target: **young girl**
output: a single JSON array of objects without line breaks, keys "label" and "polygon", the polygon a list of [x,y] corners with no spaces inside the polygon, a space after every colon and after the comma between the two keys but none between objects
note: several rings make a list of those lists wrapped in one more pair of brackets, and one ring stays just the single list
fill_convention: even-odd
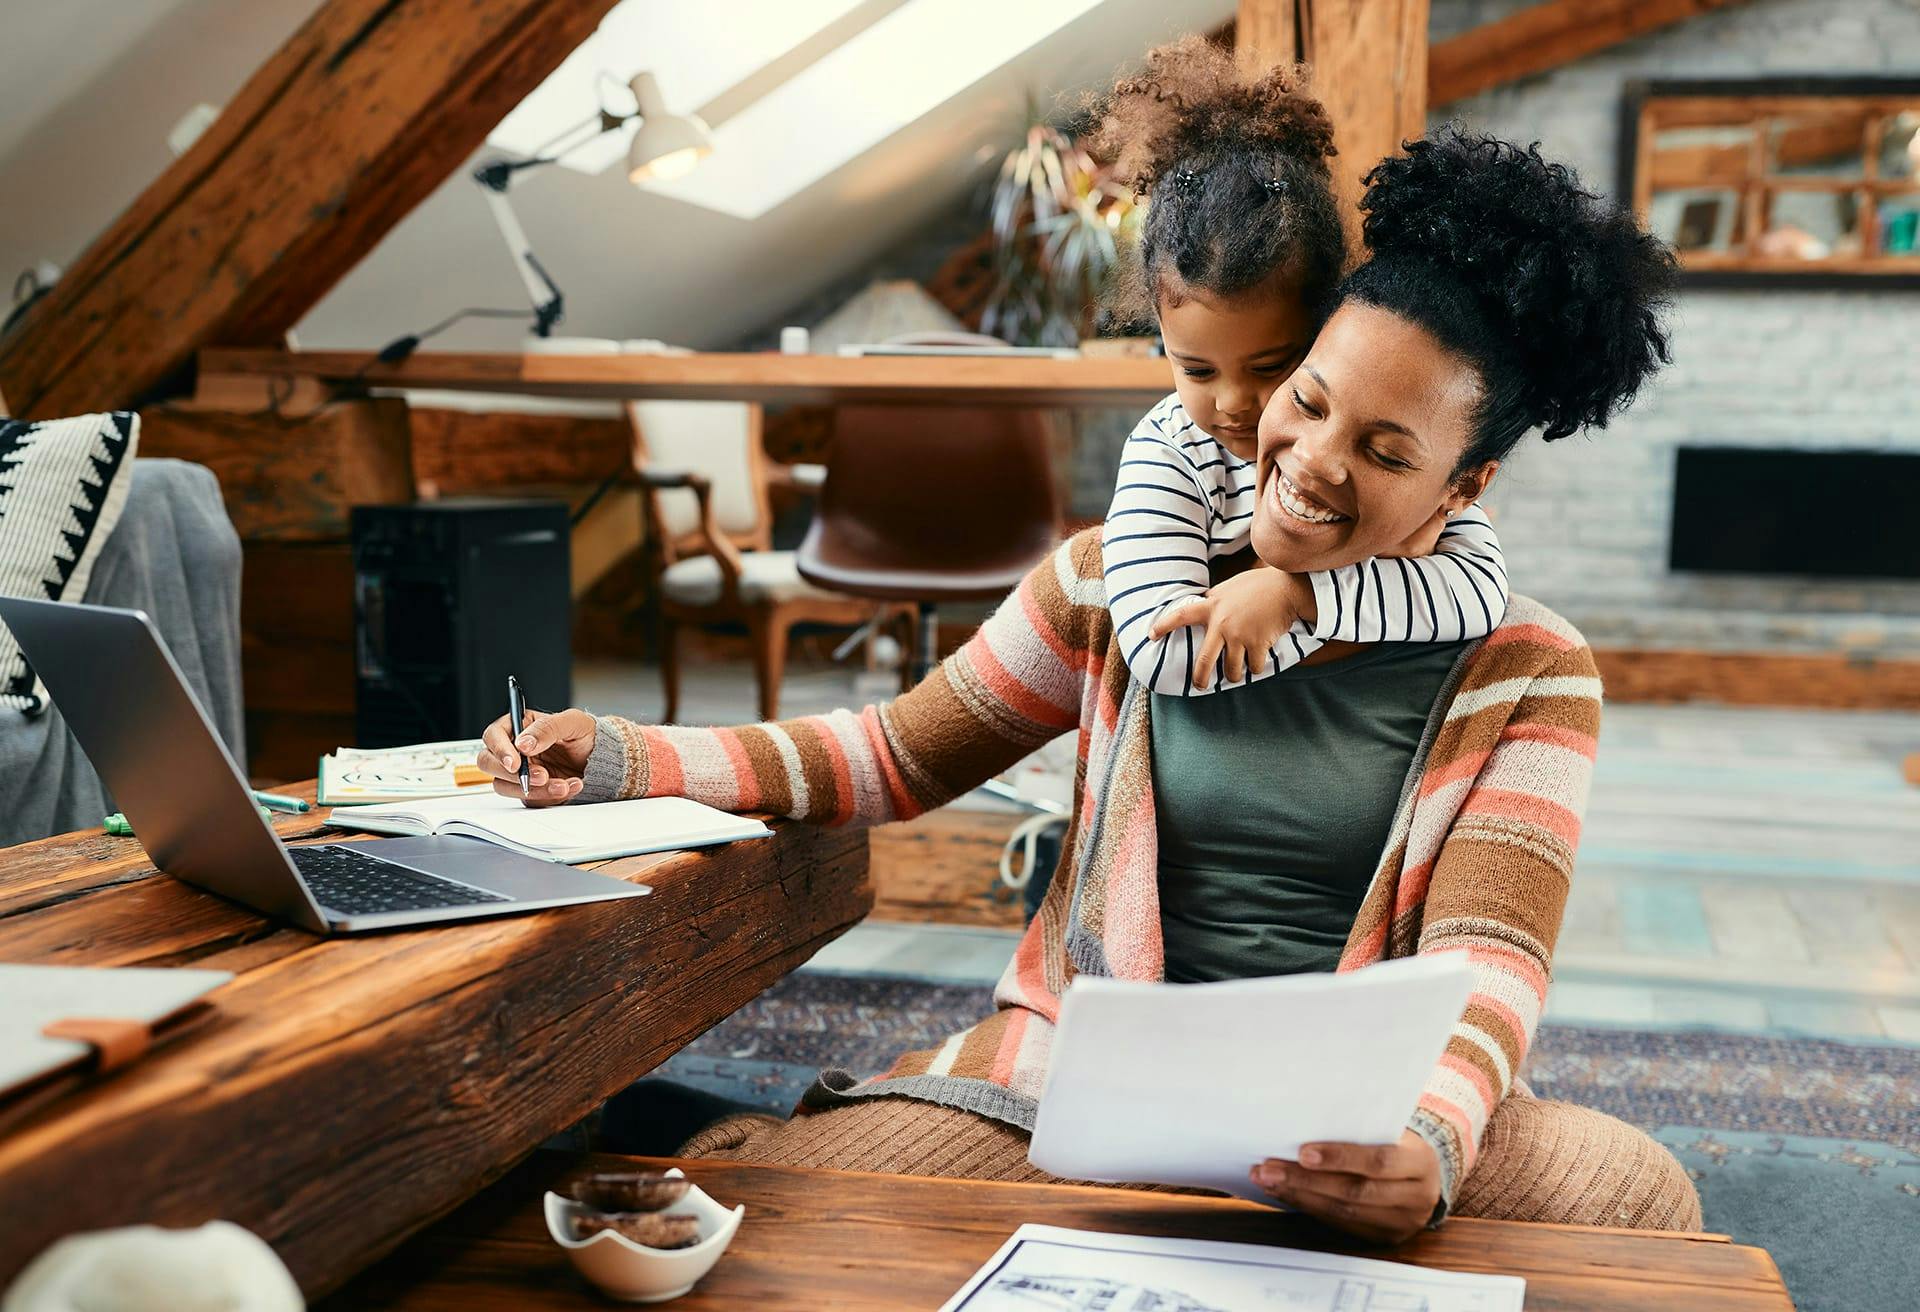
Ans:
[{"label": "young girl", "polygon": [[[1450,507],[1387,558],[1303,576],[1257,567],[1210,588],[1209,561],[1245,550],[1254,506],[1256,429],[1269,399],[1301,362],[1325,314],[1341,273],[1345,249],[1325,158],[1333,153],[1331,124],[1287,69],[1247,79],[1226,51],[1196,36],[1151,52],[1144,72],[1116,84],[1098,131],[1098,144],[1148,202],[1138,258],[1121,300],[1135,319],[1157,318],[1177,390],[1145,415],[1128,439],[1104,532],[1104,576],[1114,626],[1134,676],[1153,692],[1192,696],[1248,682],[1294,665],[1328,640],[1447,642],[1485,636],[1506,613],[1508,583],[1493,527],[1464,487]],[[1303,528],[1336,524],[1346,517],[1311,493],[1276,479],[1279,507]],[[1388,469],[1401,458],[1383,446],[1371,456]]]}]

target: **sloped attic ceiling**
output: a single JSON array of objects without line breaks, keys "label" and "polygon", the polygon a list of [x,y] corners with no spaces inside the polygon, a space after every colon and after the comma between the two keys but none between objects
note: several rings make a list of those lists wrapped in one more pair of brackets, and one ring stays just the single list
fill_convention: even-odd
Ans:
[{"label": "sloped attic ceiling", "polygon": [[[1156,42],[1230,19],[1235,0],[632,0],[612,12],[597,44],[538,91],[562,125],[619,102],[620,83],[636,71],[656,71],[672,109],[705,109],[715,120],[718,153],[684,182],[640,191],[617,165],[595,174],[556,166],[520,174],[511,198],[532,245],[567,296],[566,335],[663,339],[709,349],[736,341],[972,200],[999,155],[1021,132],[1029,105],[1072,105]],[[41,257],[66,263],[166,165],[165,132],[196,102],[223,103],[312,9],[312,0],[65,0],[59,23],[15,13],[3,62],[40,70],[40,77],[0,79],[0,190],[46,198],[0,232],[0,273],[7,277]],[[470,306],[523,307],[527,297],[469,171],[502,151],[489,146],[407,217],[297,328],[302,346],[372,347]],[[520,341],[521,323],[479,320],[450,329],[435,346],[512,350]],[[90,13],[82,38],[66,18]],[[539,143],[501,131],[513,145]],[[620,146],[600,142],[603,160]]]},{"label": "sloped attic ceiling", "polygon": [[[1216,26],[1232,15],[1234,0],[1023,0],[1030,10],[1058,5],[1077,14],[906,123],[875,138],[852,158],[748,218],[716,208],[714,188],[753,178],[724,161],[729,145],[760,148],[790,178],[794,161],[740,128],[782,129],[794,155],[807,150],[816,121],[799,109],[786,121],[745,104],[716,126],[717,153],[680,184],[650,192],[633,188],[618,165],[592,176],[555,166],[522,174],[511,198],[533,247],[568,298],[563,333],[616,338],[656,338],[708,349],[737,341],[972,197],[979,182],[1023,128],[1028,104],[1072,104],[1158,40]],[[524,305],[526,297],[472,182],[455,176],[413,214],[300,325],[303,346],[370,345],[432,322],[465,305]],[[905,73],[949,62],[938,24],[920,26],[892,48],[895,65]],[[513,323],[480,321],[448,332],[445,345],[512,347],[521,331]],[[863,33],[873,38],[920,7],[950,9],[949,0],[905,0]],[[861,119],[869,110],[855,81],[840,106],[816,110],[822,118]],[[692,37],[718,51],[729,45],[729,23],[709,18]],[[649,66],[643,50],[609,71],[616,81]],[[712,15],[729,6],[709,0],[670,0],[672,5]],[[762,104],[806,86],[804,70],[772,89]],[[701,106],[676,99],[671,72],[660,67],[662,87],[675,111]],[[834,12],[848,8],[841,0],[808,0]],[[875,95],[870,113],[884,113],[887,103]]]}]

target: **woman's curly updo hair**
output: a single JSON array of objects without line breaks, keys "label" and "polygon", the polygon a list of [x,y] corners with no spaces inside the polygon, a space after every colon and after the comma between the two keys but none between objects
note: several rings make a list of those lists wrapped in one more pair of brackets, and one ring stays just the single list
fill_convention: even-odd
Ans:
[{"label": "woman's curly updo hair", "polygon": [[1533,426],[1550,442],[1585,428],[1603,428],[1671,354],[1662,318],[1673,285],[1674,257],[1625,210],[1583,189],[1570,168],[1542,158],[1537,145],[1525,148],[1449,126],[1375,165],[1365,178],[1363,236],[1372,256],[1342,285],[1340,299],[1375,305],[1418,325],[1478,369],[1484,387],[1461,471],[1503,458]]},{"label": "woman's curly updo hair", "polygon": [[1330,310],[1345,262],[1344,242],[1326,158],[1334,153],[1332,127],[1322,106],[1306,92],[1303,71],[1281,67],[1254,77],[1240,72],[1230,52],[1200,36],[1191,36],[1151,51],[1140,74],[1121,79],[1098,107],[1099,120],[1091,145],[1147,203],[1138,246],[1124,263],[1110,299],[1116,316],[1128,322],[1152,322],[1162,301],[1177,303],[1193,290],[1224,299],[1276,285],[1303,298],[1317,321]]}]

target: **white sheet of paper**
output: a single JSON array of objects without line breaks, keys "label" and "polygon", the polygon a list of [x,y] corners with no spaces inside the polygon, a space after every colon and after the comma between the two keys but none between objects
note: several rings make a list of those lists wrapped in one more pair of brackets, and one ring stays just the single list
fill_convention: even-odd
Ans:
[{"label": "white sheet of paper", "polygon": [[1522,1312],[1526,1281],[1518,1277],[1441,1271],[1401,1263],[1250,1244],[1110,1234],[1023,1223],[997,1253],[942,1307],[941,1312],[1032,1312],[1038,1308],[1151,1307],[1194,1312],[1347,1312],[1351,1309],[1401,1310],[1425,1312]]},{"label": "white sheet of paper", "polygon": [[1398,1140],[1468,1001],[1474,974],[1462,954],[1448,953],[1388,962],[1352,972],[1182,985],[1077,977],[1066,992],[1028,1156],[1035,1166],[1064,1178],[1108,1182],[1148,1182],[1207,1187],[1262,1202],[1272,1201],[1248,1179],[1252,1164],[1267,1157],[1293,1158],[1306,1142],[1392,1143]]}]

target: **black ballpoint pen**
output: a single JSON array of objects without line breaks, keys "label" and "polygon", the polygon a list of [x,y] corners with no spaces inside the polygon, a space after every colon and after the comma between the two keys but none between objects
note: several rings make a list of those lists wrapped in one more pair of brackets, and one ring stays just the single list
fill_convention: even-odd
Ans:
[{"label": "black ballpoint pen", "polygon": [[530,767],[528,757],[519,747],[519,738],[524,728],[525,706],[521,690],[516,678],[510,674],[507,681],[509,704],[509,716],[513,729],[514,749],[519,758],[518,777],[524,799],[530,796]]}]

